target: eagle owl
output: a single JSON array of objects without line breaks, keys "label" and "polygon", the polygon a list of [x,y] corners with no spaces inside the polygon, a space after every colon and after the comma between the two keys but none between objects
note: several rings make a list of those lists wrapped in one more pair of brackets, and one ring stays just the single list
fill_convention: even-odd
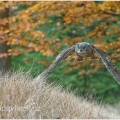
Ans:
[{"label": "eagle owl", "polygon": [[91,59],[95,59],[100,58],[103,62],[108,70],[112,75],[114,78],[118,83],[119,85],[120,83],[120,72],[112,62],[109,56],[103,51],[97,48],[89,43],[85,42],[80,42],[82,43],[78,43],[75,45],[62,51],[56,58],[50,66],[37,77],[37,79],[43,78],[44,77],[56,67],[61,61],[66,59],[70,56],[74,54],[74,53],[77,54],[77,59],[76,57],[75,61],[81,61],[86,57],[91,57]]}]

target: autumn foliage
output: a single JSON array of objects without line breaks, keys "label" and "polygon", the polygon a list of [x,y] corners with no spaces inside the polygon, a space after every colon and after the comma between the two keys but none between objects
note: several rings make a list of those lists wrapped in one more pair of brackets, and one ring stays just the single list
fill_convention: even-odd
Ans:
[{"label": "autumn foliage", "polygon": [[[93,1],[88,2],[84,1],[85,2],[56,2],[0,2],[0,12],[3,12],[7,8],[10,12],[9,18],[0,19],[0,44],[6,43],[6,44],[11,46],[7,53],[1,54],[0,53],[0,57],[16,56],[20,54],[24,54],[24,53],[37,51],[41,52],[44,56],[53,56],[57,55],[60,51],[67,47],[69,47],[79,42],[85,41],[89,42],[93,44],[97,47],[100,48],[108,53],[112,59],[114,63],[120,60],[120,54],[119,56],[120,50],[120,2],[91,2]],[[66,37],[61,38],[59,37],[48,39],[48,38],[46,33],[37,29],[37,27],[45,24],[49,24],[55,22],[51,18],[52,14],[62,19],[62,21],[56,21],[56,25],[58,28],[58,35],[62,34],[63,26],[65,31],[71,34]],[[72,62],[67,61],[68,65],[75,69],[87,67],[85,68],[93,68],[93,70],[87,71],[81,71],[78,75],[85,75],[90,73],[95,72],[104,65],[100,61],[96,61],[92,62],[89,60],[84,60],[87,61],[83,64],[79,64]],[[27,8],[19,12],[18,8],[21,5],[26,5]],[[80,24],[80,27],[72,31],[69,26],[76,26]],[[6,24],[10,25],[9,26],[9,30],[5,28]],[[69,72],[73,69],[64,70],[65,72]],[[82,32],[83,32],[84,30],[84,34],[77,35]]]}]

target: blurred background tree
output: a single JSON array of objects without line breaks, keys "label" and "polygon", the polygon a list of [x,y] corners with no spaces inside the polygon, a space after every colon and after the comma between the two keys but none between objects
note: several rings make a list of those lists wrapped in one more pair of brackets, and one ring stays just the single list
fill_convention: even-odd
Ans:
[{"label": "blurred background tree", "polygon": [[[32,74],[34,77],[37,75],[49,66],[59,52],[67,47],[69,47],[79,42],[85,41],[93,44],[97,47],[103,50],[108,53],[118,68],[120,68],[120,31],[120,2],[91,2],[93,1],[88,2],[84,1],[85,2],[61,2],[31,2],[8,2],[0,2],[0,11],[1,15],[6,9],[9,9],[9,16],[1,17],[0,15],[0,40],[1,45],[11,46],[7,51],[1,52],[0,57],[1,59],[6,58],[6,59],[11,57],[12,61],[12,69],[16,70],[23,66],[25,71],[31,69]],[[74,55],[72,58],[64,62],[57,67],[48,78],[48,82],[53,82],[60,84],[64,87],[68,87],[72,90],[75,90],[77,95],[85,95],[89,94],[92,96],[103,97],[105,102],[112,103],[118,102],[120,99],[120,87],[112,77],[111,75],[106,69],[101,61],[90,60],[86,60],[79,64],[73,61]],[[9,25],[9,29],[5,29],[4,26],[6,26]]]},{"label": "blurred background tree", "polygon": [[[0,39],[0,43],[1,43],[3,44],[1,44],[0,45],[0,53],[5,54],[6,54],[9,49],[9,46],[5,43],[3,41],[3,43],[2,42],[3,40],[8,38],[9,36],[9,30],[8,32],[9,28],[9,24],[7,23],[3,25],[1,23],[0,28],[1,34]],[[11,64],[10,57],[9,56],[5,57],[6,56],[0,58],[0,70],[1,70],[5,71],[10,69]],[[0,14],[0,19],[5,19],[3,18],[8,19],[9,17],[9,8],[6,7]],[[2,35],[3,30],[4,32]]]}]

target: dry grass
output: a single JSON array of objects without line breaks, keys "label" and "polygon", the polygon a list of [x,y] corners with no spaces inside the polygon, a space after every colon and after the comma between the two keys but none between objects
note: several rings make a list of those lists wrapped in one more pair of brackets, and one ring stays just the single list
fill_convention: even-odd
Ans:
[{"label": "dry grass", "polygon": [[114,113],[114,109],[110,110],[109,110],[102,106],[98,105],[93,102],[90,102],[84,99],[77,97],[76,97],[71,93],[62,90],[62,88],[58,87],[54,87],[45,82],[45,80],[40,80],[39,84],[34,84],[34,80],[33,82],[32,79],[29,74],[20,72],[16,72],[9,76],[9,74],[0,77],[0,118],[27,118],[32,119],[32,118],[36,119],[39,118],[61,118],[59,119],[68,118],[89,118],[120,118],[117,114],[118,113]]}]

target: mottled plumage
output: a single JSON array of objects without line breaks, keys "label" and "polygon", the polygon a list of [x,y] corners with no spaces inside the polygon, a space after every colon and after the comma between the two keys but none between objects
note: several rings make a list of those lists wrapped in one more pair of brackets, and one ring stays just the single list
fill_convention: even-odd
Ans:
[{"label": "mottled plumage", "polygon": [[[82,61],[85,57],[91,57],[91,59],[94,59],[101,58],[103,62],[108,70],[113,76],[114,78],[118,83],[119,85],[120,83],[120,72],[112,62],[109,56],[103,51],[97,48],[89,43],[85,42],[80,42],[82,43],[78,43],[72,47],[68,48],[64,50],[60,53],[49,67],[39,75],[37,79],[45,77],[48,73],[52,71],[61,61],[67,59],[67,58],[75,53],[77,54],[77,58],[74,60],[78,61]],[[97,52],[97,56],[96,54]]]}]

